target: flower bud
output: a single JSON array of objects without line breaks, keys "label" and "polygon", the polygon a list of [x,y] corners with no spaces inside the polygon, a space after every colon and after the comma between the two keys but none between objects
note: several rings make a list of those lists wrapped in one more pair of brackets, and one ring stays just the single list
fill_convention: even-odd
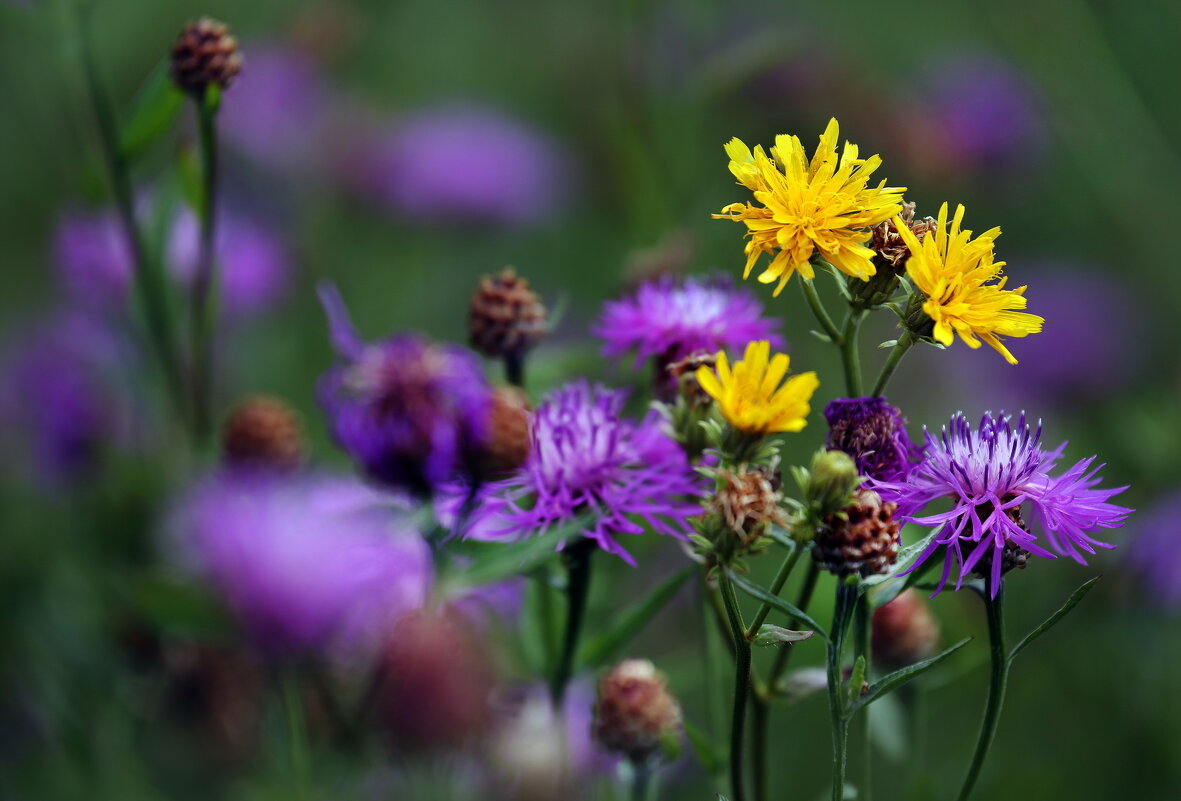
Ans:
[{"label": "flower bud", "polygon": [[500,386],[492,389],[489,407],[488,435],[477,456],[480,463],[477,472],[485,479],[500,478],[516,470],[524,464],[531,450],[531,409],[527,398],[521,390],[515,387]]},{"label": "flower bud", "polygon": [[524,278],[519,277],[511,267],[506,267],[497,277],[485,276],[471,299],[468,319],[470,343],[474,349],[490,357],[521,359],[547,332],[547,310]]},{"label": "flower bud", "polygon": [[808,507],[821,517],[832,515],[849,506],[853,493],[860,484],[860,478],[854,459],[844,452],[829,450],[820,450],[813,457],[804,490],[804,499]]},{"label": "flower bud", "polygon": [[278,398],[260,395],[245,399],[230,414],[223,425],[221,445],[222,461],[228,467],[283,472],[298,468],[303,461],[304,447],[302,428],[298,415],[286,402]]},{"label": "flower bud", "polygon": [[681,736],[682,714],[680,704],[668,690],[666,680],[649,660],[624,660],[600,680],[593,731],[597,740],[609,751],[621,754],[635,762],[640,762],[662,753],[668,755],[674,752]]},{"label": "flower bud", "polygon": [[939,640],[940,628],[923,597],[913,589],[908,589],[888,603],[874,611],[872,621],[872,652],[874,660],[887,670],[896,670],[929,658],[935,654]]},{"label": "flower bud", "polygon": [[860,474],[882,481],[903,481],[921,457],[922,449],[914,444],[909,437],[900,410],[881,397],[836,398],[825,407],[825,418],[829,425],[827,444],[829,448],[845,452],[853,458]]},{"label": "flower bud", "polygon": [[897,557],[900,543],[899,524],[893,517],[896,507],[896,503],[884,503],[878,494],[872,490],[858,489],[854,495],[854,502],[839,513],[826,516],[816,536],[812,552],[814,558],[820,567],[841,576],[857,573],[864,577],[885,572]]},{"label": "flower bud", "polygon": [[228,88],[241,69],[242,59],[236,39],[230,35],[225,23],[206,17],[185,26],[171,50],[171,76],[176,85],[185,91],[201,95],[209,85],[216,85],[223,89]]}]

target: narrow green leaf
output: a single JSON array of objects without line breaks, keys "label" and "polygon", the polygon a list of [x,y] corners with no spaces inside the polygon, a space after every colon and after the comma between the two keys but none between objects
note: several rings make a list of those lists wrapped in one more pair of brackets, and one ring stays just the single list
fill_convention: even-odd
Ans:
[{"label": "narrow green leaf", "polygon": [[657,585],[642,601],[629,607],[604,633],[586,642],[580,650],[578,663],[585,667],[592,668],[604,664],[615,656],[672,598],[695,569],[686,568]]},{"label": "narrow green leaf", "polygon": [[473,563],[451,577],[452,586],[456,588],[480,586],[497,582],[516,575],[528,573],[556,555],[559,545],[565,540],[575,536],[590,524],[590,515],[583,515],[562,526],[556,527],[544,534],[509,544],[486,543],[475,552]]},{"label": "narrow green leaf", "polygon": [[848,709],[849,716],[872,703],[879,698],[913,679],[942,661],[971,641],[970,637],[964,639],[937,655],[891,673],[873,683],[866,694],[857,699]]},{"label": "narrow green leaf", "polygon": [[864,654],[857,657],[852,669],[848,680],[846,684],[846,704],[854,704],[861,696],[861,690],[866,681],[867,669],[867,661]]},{"label": "narrow green leaf", "polygon": [[833,341],[831,337],[823,332],[812,329],[807,332],[822,342],[830,345]]},{"label": "narrow green leaf", "polygon": [[700,765],[705,772],[712,775],[718,775],[724,770],[726,761],[721,749],[714,744],[708,734],[698,727],[685,720],[683,724],[686,735],[692,749]]},{"label": "narrow green leaf", "polygon": [[1102,576],[1093,577],[1074,591],[1065,604],[1013,647],[1008,656],[1010,664],[1019,652],[1055,625],[1071,611],[1089,592]]},{"label": "narrow green leaf", "polygon": [[892,340],[887,340],[880,343],[877,347],[880,349],[887,349],[892,348],[896,346],[898,341],[896,338]]},{"label": "narrow green leaf", "polygon": [[793,538],[785,531],[777,526],[771,526],[769,530],[769,537],[775,542],[789,549],[789,554],[795,550],[799,546]]},{"label": "narrow green leaf", "polygon": [[172,125],[183,106],[184,94],[170,79],[167,60],[163,60],[150,74],[136,95],[126,121],[120,133],[120,152],[126,160],[133,161],[157,141]]},{"label": "narrow green leaf", "polygon": [[752,597],[787,615],[791,616],[810,627],[817,634],[827,641],[829,636],[826,630],[811,617],[794,605],[762,588],[744,577],[728,571],[728,575],[736,587]]},{"label": "narrow green leaf", "polygon": [[904,575],[899,574],[913,567],[914,563],[934,538],[937,530],[932,530],[923,538],[901,549],[898,558],[888,574],[873,576],[863,580],[862,585],[867,594],[871,609],[875,609],[888,603],[909,587],[914,586],[934,563],[930,560],[921,568]]},{"label": "narrow green leaf", "polygon": [[810,638],[815,633],[811,631],[796,631],[769,624],[763,623],[753,641],[755,645],[764,647],[797,642]]}]

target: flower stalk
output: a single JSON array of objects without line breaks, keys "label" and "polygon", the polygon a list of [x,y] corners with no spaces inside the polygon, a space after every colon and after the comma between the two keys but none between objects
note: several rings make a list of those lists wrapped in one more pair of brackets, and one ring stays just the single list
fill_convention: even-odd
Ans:
[{"label": "flower stalk", "polygon": [[878,397],[883,397],[886,386],[906,353],[913,345],[915,341],[912,334],[909,330],[904,330],[893,347],[875,383],[871,395]]},{"label": "flower stalk", "polygon": [[197,269],[192,291],[190,328],[192,371],[191,384],[194,425],[198,436],[204,440],[211,430],[211,397],[212,393],[214,310],[212,301],[217,280],[215,255],[217,206],[216,199],[219,181],[216,118],[220,88],[211,85],[202,94],[193,96],[197,114],[202,171],[202,189],[198,214],[200,226]]},{"label": "flower stalk", "polygon": [[585,616],[591,578],[591,558],[597,546],[593,540],[582,538],[567,547],[562,555],[567,569],[567,613],[562,647],[551,685],[551,698],[555,709],[561,709],[565,696],[566,689],[573,672],[575,659]]},{"label": "flower stalk", "polygon": [[833,753],[831,801],[843,801],[847,766],[848,718],[845,713],[846,704],[842,694],[843,688],[841,657],[846,635],[857,601],[860,588],[841,579],[837,584],[833,619],[827,651],[827,688]]},{"label": "flower stalk", "polygon": [[730,740],[730,772],[732,801],[745,801],[744,755],[745,723],[750,686],[752,659],[751,644],[746,635],[746,630],[730,579],[725,571],[719,571],[719,583],[728,621],[734,636],[735,662],[735,673]]},{"label": "flower stalk", "polygon": [[957,801],[966,801],[971,794],[994,739],[1002,708],[1007,685],[1010,663],[1005,641],[1003,611],[1004,591],[1003,578],[999,579],[994,596],[991,577],[987,582],[987,590],[983,595],[986,612],[990,646],[990,684],[984,713],[972,760],[962,786],[957,796]]}]

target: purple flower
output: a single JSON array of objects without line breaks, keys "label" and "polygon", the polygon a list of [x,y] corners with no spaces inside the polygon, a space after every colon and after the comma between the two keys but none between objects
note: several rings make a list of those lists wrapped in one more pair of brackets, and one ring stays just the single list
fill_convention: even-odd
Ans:
[{"label": "purple flower", "polygon": [[731,281],[724,277],[678,279],[668,276],[642,284],[631,296],[605,303],[601,317],[592,332],[604,341],[603,355],[608,358],[618,357],[632,350],[636,352],[635,367],[653,356],[663,365],[673,364],[701,350],[712,354],[724,349],[739,350],[752,340],[769,340],[775,348],[784,344],[777,332],[780,322],[776,319],[764,317],[762,304],[745,288],[734,288]]},{"label": "purple flower", "polygon": [[437,486],[467,474],[474,452],[487,438],[490,392],[476,357],[461,347],[431,343],[414,334],[402,334],[372,344],[363,342],[349,320],[344,304],[334,285],[322,285],[320,295],[328,317],[332,341],[343,362],[322,376],[317,393],[337,442],[356,460],[368,477],[391,488],[405,489],[419,496],[429,495]]},{"label": "purple flower", "polygon": [[487,486],[473,526],[481,536],[530,536],[574,519],[584,511],[594,516],[582,534],[632,565],[635,561],[616,539],[621,534],[641,535],[646,529],[632,518],[640,518],[658,533],[684,539],[689,528],[687,519],[701,510],[690,499],[698,494],[698,485],[682,449],[662,430],[663,418],[654,410],[638,424],[619,417],[626,395],[578,380],[555,391],[539,407],[534,418],[531,453],[524,467],[514,476]]},{"label": "purple flower", "polygon": [[353,168],[360,188],[391,207],[397,213],[413,221],[450,226],[460,222],[505,226],[521,226],[537,223],[550,216],[562,202],[567,182],[565,159],[554,144],[542,134],[494,108],[467,104],[450,104],[428,109],[402,119],[391,131],[376,137]]},{"label": "purple flower", "polygon": [[[869,486],[878,491],[884,500],[897,502],[901,520],[938,528],[934,538],[910,570],[915,569],[940,548],[944,548],[944,568],[937,592],[946,584],[953,561],[961,567],[956,589],[979,564],[981,574],[987,569],[992,595],[999,590],[1004,550],[1015,549],[1054,559],[1051,549],[1084,565],[1083,552],[1094,555],[1096,547],[1113,548],[1089,535],[1098,528],[1119,528],[1133,510],[1107,502],[1126,488],[1098,489],[1100,466],[1092,467],[1094,457],[1083,459],[1058,476],[1050,476],[1066,444],[1051,452],[1040,448],[1041,426],[1032,431],[1023,414],[1014,425],[1008,416],[985,414],[975,431],[962,414],[956,414],[938,438],[926,431],[926,456],[904,482],[871,481]],[[917,516],[930,503],[949,497],[953,506],[948,512]],[[1045,544],[1022,519],[1021,509],[1028,502]]]},{"label": "purple flower", "polygon": [[1156,500],[1153,506],[1135,525],[1135,535],[1130,544],[1128,554],[1128,563],[1142,578],[1146,585],[1146,593],[1154,599],[1163,601],[1164,605],[1174,611],[1181,610],[1181,539],[1177,537],[1178,522],[1181,518],[1181,492],[1174,490],[1169,494]]},{"label": "purple flower", "polygon": [[880,397],[864,397],[855,399],[843,398],[834,399],[825,407],[825,418],[828,423],[827,448],[839,450],[854,458],[859,474],[882,481],[894,482],[904,480],[914,465],[922,456],[922,449],[912,442],[906,430],[906,422],[899,409]]},{"label": "purple flower", "polygon": [[227,472],[212,477],[188,492],[174,512],[173,527],[184,556],[216,588],[264,650],[280,655],[319,650],[338,645],[353,650],[374,647],[402,614],[423,604],[430,581],[431,559],[423,539],[407,524],[405,511],[355,480],[312,475],[283,477]]},{"label": "purple flower", "polygon": [[69,294],[83,303],[101,308],[117,307],[125,303],[132,272],[132,258],[129,243],[116,215],[112,210],[89,212],[72,210],[65,213],[58,222],[53,241],[53,256],[62,282]]}]

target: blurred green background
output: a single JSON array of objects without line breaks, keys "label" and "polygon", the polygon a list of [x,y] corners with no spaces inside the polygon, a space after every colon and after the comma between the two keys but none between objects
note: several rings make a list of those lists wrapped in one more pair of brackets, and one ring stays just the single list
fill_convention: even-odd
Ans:
[{"label": "blurred green background", "polygon": [[[965,203],[972,228],[1003,227],[998,250],[1014,285],[1029,283],[1030,310],[1047,316],[1049,351],[1006,372],[994,353],[916,348],[895,379],[892,395],[913,424],[937,427],[959,408],[972,417],[999,404],[1045,419],[1047,441],[1071,440],[1068,456],[1100,455],[1109,484],[1130,484],[1124,503],[1153,508],[1181,483],[1181,366],[1174,318],[1181,286],[1175,254],[1181,155],[1179,3],[1070,0],[794,3],[369,2],[334,0],[187,3],[109,0],[93,3],[97,56],[118,106],[125,109],[186,20],[206,13],[227,21],[243,44],[247,66],[226,104],[251,84],[251,52],[297,52],[317,85],[298,79],[279,106],[298,111],[271,132],[275,148],[225,145],[225,186],[282,237],[289,277],[285,292],[224,332],[219,411],[248,391],[281,394],[303,412],[316,462],[345,466],[314,404],[314,381],[333,360],[313,288],[325,277],[336,281],[366,337],[408,328],[463,342],[467,299],[479,276],[514,264],[565,317],[533,366],[537,390],[579,373],[641,388],[647,377],[599,360],[587,327],[641,265],[738,274],[743,263],[740,227],[708,215],[744,195],[727,172],[721,145],[732,136],[769,145],[776,133],[797,133],[810,150],[830,115],[865,153],[882,153],[883,175],[932,216],[942,201]],[[20,431],[8,431],[0,527],[0,796],[7,798],[281,798],[272,747],[244,763],[218,763],[144,709],[153,679],[131,667],[117,628],[135,580],[158,559],[154,535],[167,498],[201,465],[182,455],[176,436],[137,407],[134,446],[114,449],[80,480],[46,482],[31,469]],[[1142,528],[1135,518],[1089,566],[1040,561],[1010,582],[1010,625],[1015,633],[1035,625],[1088,577],[1106,576],[1073,615],[1017,663],[1000,732],[977,798],[1173,800],[1181,795],[1181,617],[1126,561],[1127,546]],[[64,303],[54,239],[64,212],[106,204],[106,183],[82,77],[71,3],[0,4],[0,214],[5,342]],[[512,121],[547,158],[515,165],[511,147],[492,175],[526,196],[519,214],[453,213],[417,218],[370,180],[373,142],[425,110],[459,105]],[[879,799],[950,797],[973,742],[987,678],[982,618],[976,598],[946,593],[933,603],[947,642],[969,633],[979,639],[927,688],[922,752],[878,751]],[[667,671],[693,722],[708,725],[708,683],[729,681],[701,669],[698,612],[686,594],[633,647]],[[821,699],[776,714],[775,798],[819,798],[827,784],[828,730]],[[756,285],[770,312],[783,316],[795,367],[821,371],[810,428],[789,443],[787,460],[803,460],[823,439],[822,404],[838,393],[839,365],[807,332],[813,324],[793,286],[778,300]],[[640,595],[679,555],[668,543],[647,543],[638,569],[610,563],[593,591],[592,626]],[[325,798],[384,797],[359,777],[389,769],[390,756],[375,746],[360,754],[318,753]],[[142,162],[138,184],[165,186],[193,133],[185,125]],[[714,788],[688,755],[667,773],[666,798],[709,799]],[[797,665],[823,663],[821,643],[798,645]],[[1181,560],[1181,525],[1156,515],[1177,532],[1159,560]],[[866,331],[866,345],[893,337],[884,314]],[[906,765],[919,758],[928,782],[912,785]],[[281,158],[284,140],[317,133]],[[1095,290],[1081,299],[1069,294],[1076,279]],[[1009,342],[1018,359],[1034,341]],[[886,741],[894,736],[883,713],[877,720]]]}]

